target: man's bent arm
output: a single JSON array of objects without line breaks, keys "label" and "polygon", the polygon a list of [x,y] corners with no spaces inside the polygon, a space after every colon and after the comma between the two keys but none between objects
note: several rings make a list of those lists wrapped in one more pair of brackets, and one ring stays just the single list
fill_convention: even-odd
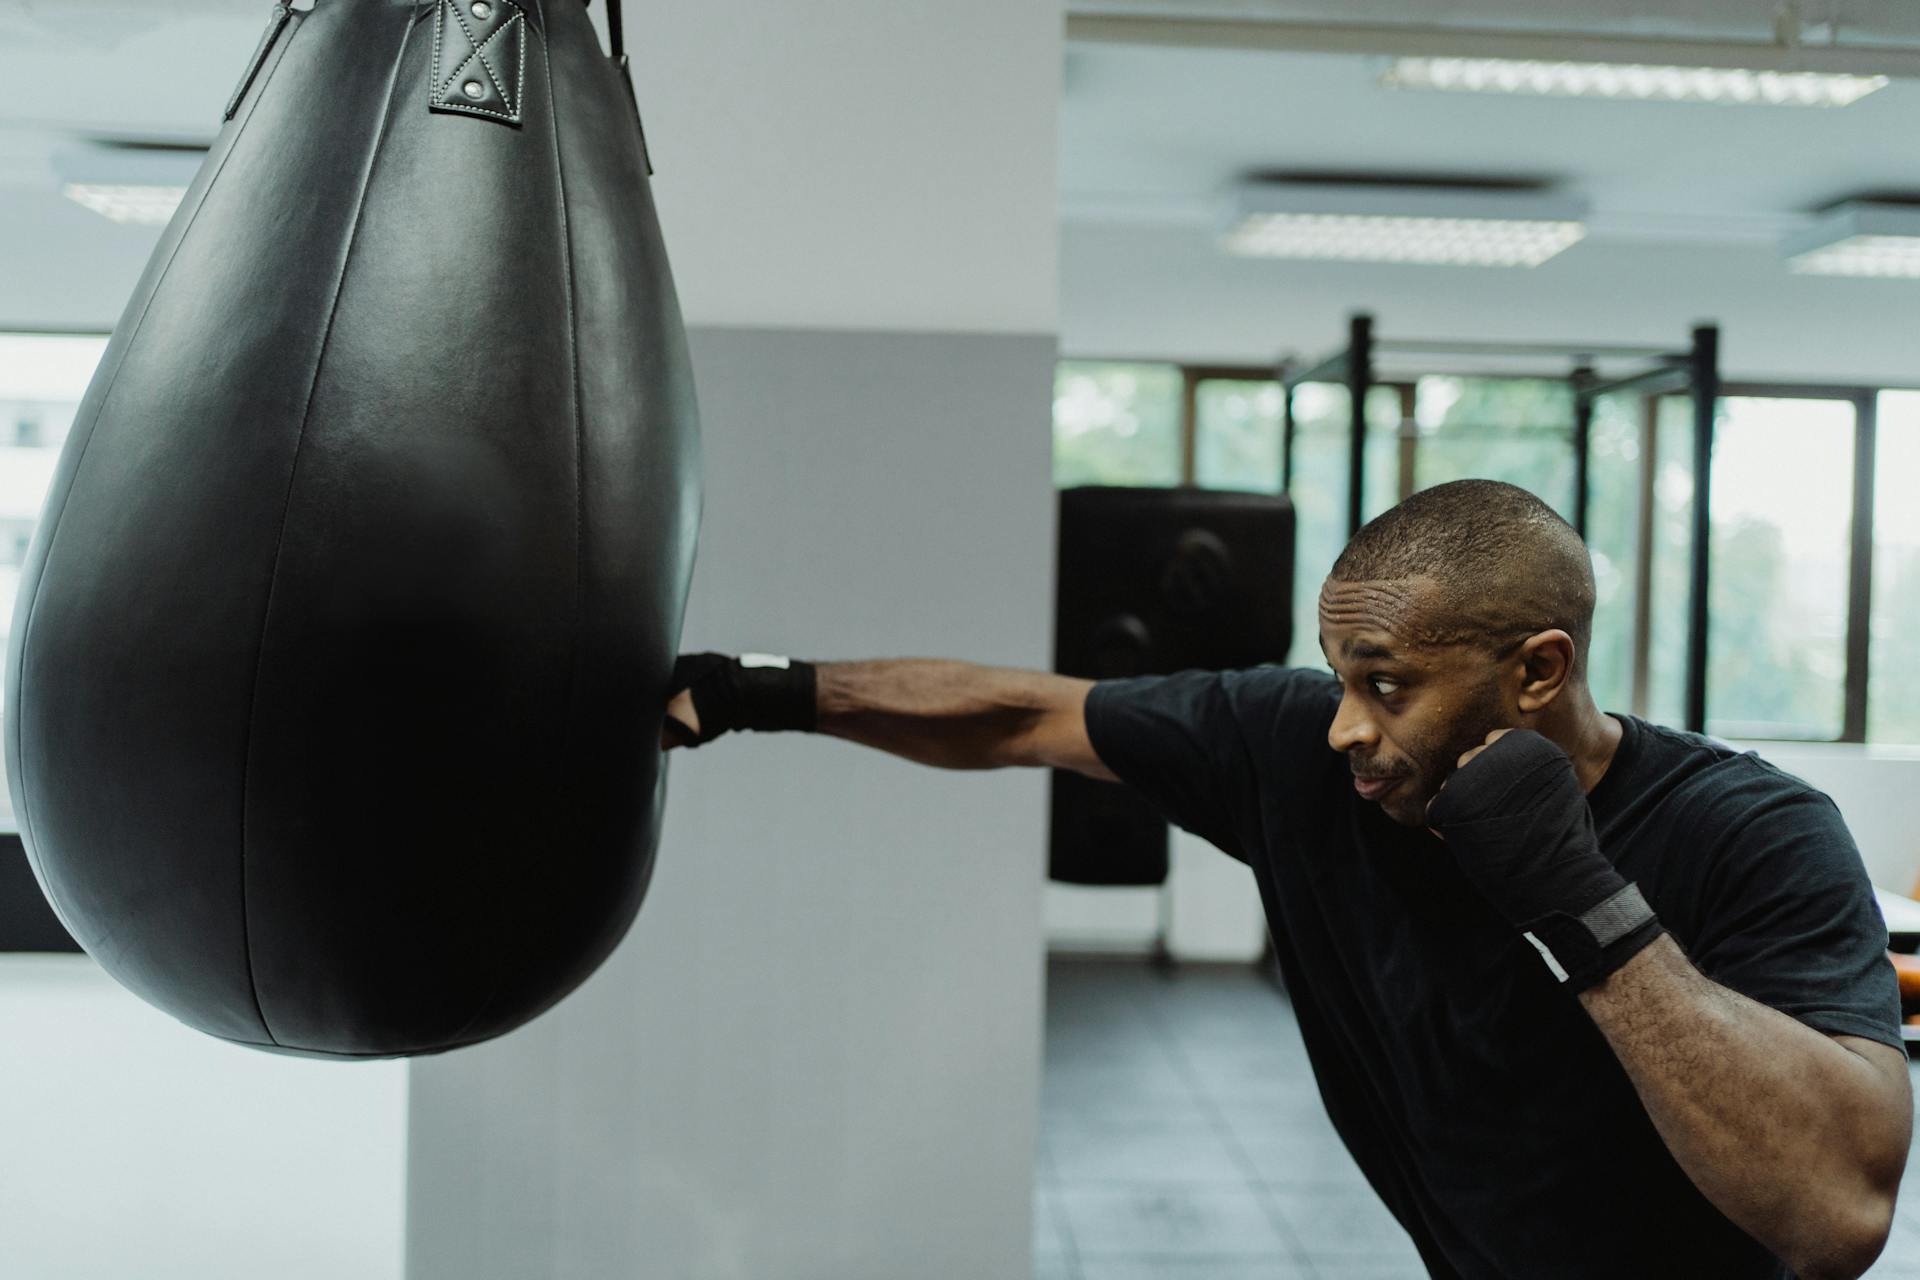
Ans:
[{"label": "man's bent arm", "polygon": [[1883,1249],[1909,1144],[1913,1101],[1903,1052],[1863,1038],[1830,1036],[1709,980],[1694,967],[1670,936],[1663,936],[1579,998],[1620,1059],[1664,1142],[1701,1192],[1732,1221],[1792,1266],[1802,1280],[1850,1280],[1863,1272]]}]

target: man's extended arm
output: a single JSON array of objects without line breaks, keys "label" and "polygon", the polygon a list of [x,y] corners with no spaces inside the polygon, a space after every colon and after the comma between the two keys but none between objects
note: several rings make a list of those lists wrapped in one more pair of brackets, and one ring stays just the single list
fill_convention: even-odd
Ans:
[{"label": "man's extended arm", "polygon": [[[984,666],[951,660],[899,659],[814,664],[816,731],[941,768],[986,769],[1020,765],[1066,768],[1108,781],[1116,778],[1101,762],[1088,739],[1083,708],[1093,681],[1032,671]],[[684,745],[671,729],[674,721],[700,734],[694,688],[678,692],[668,708],[669,724],[663,731],[662,746]]]},{"label": "man's extended arm", "polygon": [[1913,1101],[1903,1052],[1859,1037],[1832,1037],[1707,979],[1695,969],[1670,936],[1662,936],[1579,998],[1620,1059],[1664,1142],[1698,1188],[1720,1211],[1792,1266],[1802,1280],[1858,1277],[1882,1251],[1908,1149]]}]

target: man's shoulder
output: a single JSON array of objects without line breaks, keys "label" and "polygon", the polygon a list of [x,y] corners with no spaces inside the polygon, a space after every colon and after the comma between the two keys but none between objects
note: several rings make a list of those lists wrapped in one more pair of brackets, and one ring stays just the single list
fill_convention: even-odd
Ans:
[{"label": "man's shoulder", "polygon": [[1803,779],[1775,765],[1751,749],[1745,749],[1715,737],[1623,717],[1632,721],[1640,736],[1638,771],[1650,781],[1665,781],[1681,796],[1703,802],[1716,802],[1740,808],[1762,799],[1787,802],[1813,802],[1832,806],[1825,793]]},{"label": "man's shoulder", "polygon": [[1261,724],[1274,715],[1296,709],[1323,708],[1330,714],[1338,699],[1338,685],[1330,672],[1272,664],[1226,670],[1195,669],[1160,675],[1109,678],[1097,681],[1094,689],[1099,699],[1229,710],[1235,719],[1247,724]]},{"label": "man's shoulder", "polygon": [[1825,834],[1850,847],[1851,838],[1835,804],[1823,791],[1753,752],[1712,737],[1635,720],[1641,738],[1634,770],[1637,795],[1627,801],[1648,806],[1672,829],[1684,833],[1689,844],[1704,853],[1720,842],[1742,838],[1763,825],[1771,836]]},{"label": "man's shoulder", "polygon": [[1330,709],[1338,701],[1339,687],[1336,678],[1329,671],[1278,664],[1265,665],[1220,672],[1223,688],[1238,707],[1274,709],[1294,705],[1305,707],[1324,705]]}]

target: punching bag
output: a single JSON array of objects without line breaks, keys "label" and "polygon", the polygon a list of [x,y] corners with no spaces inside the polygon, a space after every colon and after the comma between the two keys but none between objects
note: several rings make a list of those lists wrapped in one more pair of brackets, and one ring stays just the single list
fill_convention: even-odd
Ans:
[{"label": "punching bag", "polygon": [[634,919],[651,871],[666,776],[657,741],[691,568],[698,507],[698,429],[684,334],[648,186],[649,167],[623,59],[603,53],[580,0],[317,0],[306,13],[276,6],[205,164],[165,233],[113,336],[65,445],[21,580],[6,672],[5,761],[37,880],[72,935],[124,986],[201,1032],[269,1051],[333,1058],[440,1052],[505,1033],[558,1002],[606,957]]}]

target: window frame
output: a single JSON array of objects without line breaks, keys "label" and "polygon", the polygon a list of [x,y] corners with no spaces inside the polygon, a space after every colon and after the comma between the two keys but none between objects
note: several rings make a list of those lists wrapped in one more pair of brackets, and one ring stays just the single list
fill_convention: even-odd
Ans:
[{"label": "window frame", "polygon": [[[1724,380],[1718,398],[1839,401],[1851,403],[1854,409],[1854,458],[1849,511],[1849,559],[1843,683],[1843,715],[1840,735],[1830,738],[1749,739],[1759,741],[1865,743],[1868,730],[1871,639],[1872,576],[1878,397],[1882,391],[1908,389],[1897,386],[1860,386],[1792,382]],[[1646,451],[1652,451],[1658,444],[1658,403],[1665,398],[1686,399],[1683,392],[1644,397],[1648,405]],[[1635,647],[1644,643],[1640,628],[1650,628],[1650,618],[1636,619]],[[1636,550],[1650,559],[1651,545]],[[1635,667],[1637,691],[1642,669]]]},{"label": "window frame", "polygon": [[[1791,742],[1825,741],[1864,745],[1868,734],[1877,412],[1879,394],[1889,391],[1920,391],[1920,385],[1891,383],[1871,385],[1723,379],[1718,396],[1849,401],[1855,410],[1854,466],[1849,513],[1849,559],[1842,731],[1833,739],[1778,739]],[[1635,594],[1630,665],[1633,714],[1646,715],[1651,638],[1650,565],[1652,549],[1650,500],[1658,438],[1658,407],[1665,398],[1687,399],[1685,391],[1641,393],[1642,455],[1635,537]],[[1198,443],[1197,400],[1201,381],[1285,382],[1276,367],[1226,363],[1192,363],[1163,359],[1063,356],[1062,361],[1143,364],[1177,369],[1183,379],[1179,425],[1180,486],[1195,486]],[[1540,379],[1540,373],[1505,373],[1476,370],[1469,375],[1438,369],[1419,374],[1375,381],[1374,386],[1393,386],[1401,397],[1399,501],[1410,496],[1416,475],[1419,439],[1414,411],[1415,388],[1421,376],[1467,376],[1497,380]],[[1290,396],[1283,409],[1281,492],[1291,486]],[[1582,475],[1590,463],[1591,438],[1576,425],[1569,442]]]}]

